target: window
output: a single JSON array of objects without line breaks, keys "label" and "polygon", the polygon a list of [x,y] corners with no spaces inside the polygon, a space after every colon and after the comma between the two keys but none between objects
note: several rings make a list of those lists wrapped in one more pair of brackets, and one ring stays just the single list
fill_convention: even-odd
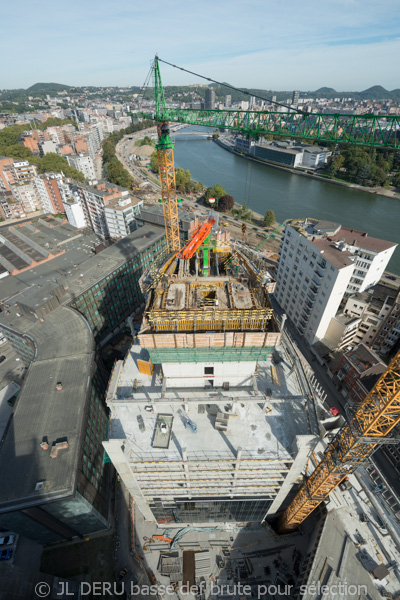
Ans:
[{"label": "window", "polygon": [[214,367],[204,367],[204,375],[214,375]]}]

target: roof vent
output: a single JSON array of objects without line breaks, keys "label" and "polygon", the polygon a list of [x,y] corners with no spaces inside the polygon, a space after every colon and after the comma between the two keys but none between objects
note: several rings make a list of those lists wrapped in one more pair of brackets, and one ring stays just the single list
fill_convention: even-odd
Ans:
[{"label": "roof vent", "polygon": [[47,450],[49,446],[47,439],[48,438],[43,438],[42,442],[40,444],[41,449],[43,450]]},{"label": "roof vent", "polygon": [[35,486],[35,491],[41,491],[43,489],[44,481],[38,481]]},{"label": "roof vent", "polygon": [[51,459],[52,458],[56,458],[60,450],[69,448],[68,447],[68,442],[69,441],[65,440],[63,441],[55,442],[52,447],[50,454]]},{"label": "roof vent", "polygon": [[58,391],[62,390],[62,382],[60,381],[58,382],[57,382],[56,386],[56,390]]}]

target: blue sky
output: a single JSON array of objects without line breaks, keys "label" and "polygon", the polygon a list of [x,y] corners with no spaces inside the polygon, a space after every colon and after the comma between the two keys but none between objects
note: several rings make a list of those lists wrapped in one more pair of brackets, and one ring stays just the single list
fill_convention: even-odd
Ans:
[{"label": "blue sky", "polygon": [[[118,0],[109,3],[102,0],[72,0],[62,3],[46,0],[21,0],[17,3],[2,3],[0,54],[3,58],[0,73],[0,88],[28,87],[37,82],[55,82],[73,85],[126,86],[143,84],[155,53],[170,62],[220,81],[226,81],[236,86],[280,90],[314,90],[326,85],[340,91],[359,91],[378,84],[390,90],[400,87],[399,68],[400,46],[400,0],[392,0],[254,0],[152,1]],[[203,81],[162,64],[163,85],[184,85]]]}]

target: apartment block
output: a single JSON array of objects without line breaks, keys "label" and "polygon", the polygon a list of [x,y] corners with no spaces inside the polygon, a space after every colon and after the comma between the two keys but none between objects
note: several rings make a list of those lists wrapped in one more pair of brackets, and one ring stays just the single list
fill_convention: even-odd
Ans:
[{"label": "apartment block", "polygon": [[[353,265],[350,253],[339,248],[325,237],[312,234],[315,233],[314,226],[307,221],[293,221],[286,225],[277,267],[277,282],[275,292],[275,296],[281,306],[310,344],[324,337],[331,319],[336,314],[353,272]],[[338,225],[325,222],[324,227],[336,230]]]},{"label": "apartment block", "polygon": [[370,237],[365,233],[343,227],[337,223],[313,219],[292,220],[286,225],[277,267],[276,298],[291,319],[310,344],[324,338],[331,321],[335,316],[342,302],[355,291],[362,291],[376,284],[384,271],[397,244]]},{"label": "apartment block", "polygon": [[336,377],[339,383],[339,387],[343,396],[353,402],[358,403],[363,401],[376,382],[386,369],[387,365],[369,348],[365,344],[361,343],[346,352],[337,370]]},{"label": "apartment block", "polygon": [[27,181],[24,183],[18,184],[14,184],[10,186],[13,196],[22,206],[26,214],[33,212],[37,210],[41,210],[42,206],[41,198],[37,190],[35,182],[35,178],[32,178],[32,181]]},{"label": "apartment block", "polygon": [[[105,239],[112,237],[109,229],[105,211],[106,207],[110,205],[112,210],[108,212],[110,223],[113,228],[113,234],[123,231],[124,226],[126,230],[126,225],[123,225],[118,216],[120,212],[117,207],[120,200],[130,200],[129,190],[108,182],[101,182],[94,185],[82,184],[75,182],[71,185],[71,189],[74,199],[81,205],[85,218],[87,224],[93,229],[96,234]],[[130,212],[127,206],[127,211],[124,219],[124,223],[129,221],[128,214]],[[131,206],[132,210],[135,205],[134,201]]]},{"label": "apartment block", "polygon": [[86,222],[84,213],[81,204],[74,199],[68,198],[63,202],[65,213],[67,217],[69,223],[74,227],[78,229],[85,227],[88,225]]},{"label": "apartment block", "polygon": [[390,303],[390,307],[384,318],[380,328],[377,332],[372,342],[372,346],[375,351],[384,356],[392,354],[398,349],[400,337],[400,290],[397,290],[397,294]]},{"label": "apartment block", "polygon": [[131,232],[137,228],[137,217],[139,217],[143,206],[143,200],[129,196],[118,199],[110,200],[108,204],[105,208],[105,217],[109,233],[111,239],[118,239],[126,237]]},{"label": "apartment block", "polygon": [[66,158],[70,166],[75,168],[83,174],[87,180],[92,180],[96,179],[95,169],[92,157],[86,154],[82,153],[78,155],[67,155]]},{"label": "apartment block", "polygon": [[65,195],[65,188],[63,175],[59,173],[47,173],[35,178],[34,181],[38,195],[39,195],[43,209],[47,212],[54,214],[65,213],[63,202],[63,199]]}]

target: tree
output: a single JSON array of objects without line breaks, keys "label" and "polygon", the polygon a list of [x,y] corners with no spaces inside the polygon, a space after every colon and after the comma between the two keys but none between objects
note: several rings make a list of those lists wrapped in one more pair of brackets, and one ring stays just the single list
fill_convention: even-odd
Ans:
[{"label": "tree", "polygon": [[373,184],[377,186],[383,186],[386,184],[387,180],[387,176],[385,170],[380,166],[378,166],[374,165],[372,169],[371,178]]},{"label": "tree", "polygon": [[273,210],[268,210],[265,215],[264,220],[264,226],[267,227],[268,227],[274,224],[276,221],[275,215]]},{"label": "tree", "polygon": [[400,188],[400,173],[397,173],[392,179],[392,185],[396,188]]},{"label": "tree", "polygon": [[220,198],[218,202],[218,210],[225,211],[230,211],[234,206],[234,199],[232,195],[226,194]]},{"label": "tree", "polygon": [[150,159],[150,166],[151,170],[155,173],[158,173],[159,171],[158,165],[157,152],[155,151],[151,154]]},{"label": "tree", "polygon": [[365,162],[360,164],[355,177],[356,182],[361,185],[365,186],[371,175],[371,168],[369,164]]},{"label": "tree", "polygon": [[212,187],[207,188],[206,192],[205,193],[205,199],[207,203],[209,203],[209,199],[212,197],[216,199],[217,203],[226,193],[225,189],[221,186],[221,185],[217,184]]},{"label": "tree", "polygon": [[191,175],[189,170],[185,170],[181,168],[177,168],[175,174],[176,190],[184,192],[188,192],[192,189],[191,186]]}]

